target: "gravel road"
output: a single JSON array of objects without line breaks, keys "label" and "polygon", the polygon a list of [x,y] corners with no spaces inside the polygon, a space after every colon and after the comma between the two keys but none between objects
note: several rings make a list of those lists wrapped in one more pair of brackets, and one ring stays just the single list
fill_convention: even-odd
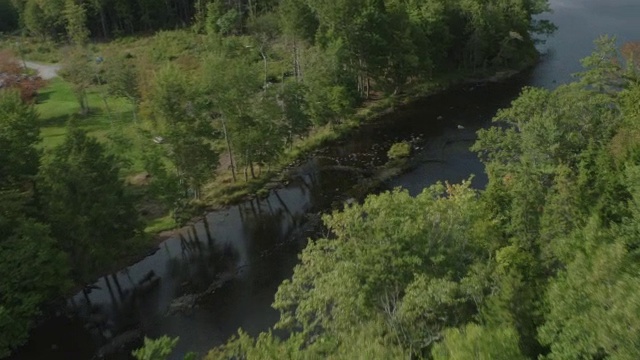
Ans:
[{"label": "gravel road", "polygon": [[60,65],[50,64],[44,64],[28,61],[26,61],[26,66],[31,69],[37,70],[39,74],[44,80],[48,80],[57,77],[57,74],[61,67]]}]

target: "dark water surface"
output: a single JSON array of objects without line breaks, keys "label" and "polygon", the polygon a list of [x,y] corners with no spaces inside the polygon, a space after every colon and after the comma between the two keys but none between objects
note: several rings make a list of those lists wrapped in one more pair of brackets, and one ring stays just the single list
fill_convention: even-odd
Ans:
[{"label": "dark water surface", "polygon": [[[640,39],[640,0],[551,0],[554,13],[545,16],[559,26],[559,31],[540,49],[544,53],[541,63],[533,69],[507,82],[482,85],[467,85],[415,103],[363,128],[343,142],[323,149],[296,168],[290,184],[271,191],[266,199],[250,201],[208,214],[204,220],[163,243],[156,253],[112,276],[100,279],[88,297],[94,310],[88,310],[86,297],[81,293],[69,301],[69,308],[80,309],[82,317],[69,319],[63,316],[45,323],[33,332],[30,342],[12,359],[91,359],[99,345],[100,336],[139,331],[150,337],[181,336],[173,359],[180,359],[188,351],[195,351],[202,355],[209,349],[224,342],[240,328],[255,335],[274,324],[279,316],[270,306],[279,283],[290,276],[308,237],[321,236],[317,213],[327,211],[351,196],[345,192],[357,182],[359,175],[350,168],[364,169],[383,164],[390,144],[403,140],[411,141],[422,163],[415,169],[390,181],[388,187],[402,186],[414,194],[438,180],[458,182],[474,174],[473,185],[482,188],[487,180],[480,162],[468,149],[475,139],[475,131],[490,124],[490,120],[499,108],[507,106],[518,94],[523,86],[539,86],[551,88],[571,80],[571,74],[581,70],[578,60],[591,52],[593,39],[602,34],[616,35],[620,42]],[[151,270],[159,280],[158,286],[132,296],[133,289]],[[191,305],[197,293],[196,307],[171,307],[172,300]],[[87,330],[86,321],[90,317],[100,330]],[[129,359],[127,350],[108,359]]]}]

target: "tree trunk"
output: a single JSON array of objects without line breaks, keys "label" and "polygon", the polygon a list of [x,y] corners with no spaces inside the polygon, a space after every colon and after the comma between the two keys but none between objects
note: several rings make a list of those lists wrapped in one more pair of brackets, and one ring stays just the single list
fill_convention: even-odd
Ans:
[{"label": "tree trunk", "polygon": [[366,81],[366,98],[369,99],[370,95],[370,77],[367,76]]},{"label": "tree trunk", "polygon": [[303,76],[300,61],[300,53],[297,42],[295,36],[294,38],[294,75],[297,82],[301,81],[303,80]]},{"label": "tree trunk", "polygon": [[290,210],[286,204],[282,199],[278,193],[278,191],[274,189],[274,191],[273,192],[282,207],[285,211],[290,217],[293,217],[293,215]]},{"label": "tree trunk", "polygon": [[120,297],[121,300],[124,296],[121,286],[119,283],[119,281],[117,278],[116,274],[112,274],[112,278],[114,283],[115,284],[118,291],[118,293]]},{"label": "tree trunk", "polygon": [[[100,93],[102,99],[109,118],[111,125],[112,127],[113,125],[113,120],[112,113],[109,106],[106,98],[106,94],[103,92]],[[96,73],[96,80],[98,81],[98,85],[102,86],[103,85],[102,80],[99,75],[100,74]]]},{"label": "tree trunk", "polygon": [[18,50],[21,57],[22,62],[25,73],[28,69],[26,62],[23,47],[25,34],[25,30],[24,27],[21,31],[19,46]]},{"label": "tree trunk", "polygon": [[84,287],[82,291],[83,294],[89,308],[90,310],[91,306],[91,302],[88,293],[86,289],[86,287]]},{"label": "tree trunk", "polygon": [[118,302],[116,298],[113,290],[108,277],[106,274],[104,277],[104,279],[113,305],[117,310],[118,306]]},{"label": "tree trunk", "polygon": [[252,1],[253,0],[248,0],[249,16],[250,19],[255,19],[256,14],[255,13],[254,5]]},{"label": "tree trunk", "polygon": [[100,16],[103,35],[103,36],[106,40],[108,37],[108,33],[107,29],[105,13],[104,14],[104,9],[101,5],[99,10]]},{"label": "tree trunk", "polygon": [[[113,127],[113,118],[112,113],[107,101],[106,94],[103,92],[101,92],[101,96],[110,121],[110,126]],[[99,76],[96,76],[98,80],[99,85],[101,86],[102,84],[102,82]]]},{"label": "tree trunk", "polygon": [[242,33],[244,29],[243,28],[242,13],[243,15],[242,6],[242,1],[238,1],[236,2],[237,6],[237,12],[242,16],[238,16],[238,19],[236,23],[236,29],[237,33]]},{"label": "tree trunk", "polygon": [[208,218],[209,217],[205,216],[203,218],[203,225],[207,239],[207,244],[211,247],[213,244],[213,238],[211,234],[210,224],[209,223]]},{"label": "tree trunk", "polygon": [[249,203],[251,208],[252,213],[255,219],[256,218],[258,217],[258,210],[257,212],[255,205],[254,207],[253,199],[250,199]]},{"label": "tree trunk", "polygon": [[269,209],[269,213],[272,215],[274,214],[274,210],[268,196],[266,198],[265,196],[265,201]]},{"label": "tree trunk", "polygon": [[261,55],[263,59],[264,77],[263,94],[266,93],[268,81],[268,65],[266,53],[264,51],[264,47],[261,47],[260,52]]},{"label": "tree trunk", "polygon": [[135,124],[139,123],[138,122],[137,115],[137,110],[138,108],[137,103],[136,101],[132,101],[133,107],[133,119]]},{"label": "tree trunk", "polygon": [[249,159],[249,163],[252,179],[255,179],[254,166],[253,162],[250,160]]},{"label": "tree trunk", "polygon": [[222,118],[222,123],[225,140],[226,140],[227,148],[229,155],[230,164],[232,172],[233,181],[234,183],[237,181],[235,168],[230,141],[227,130],[226,125],[224,118]]},{"label": "tree trunk", "polygon": [[84,93],[84,90],[80,97],[81,114],[82,116],[86,116],[89,112],[89,109],[88,98],[85,91]]},{"label": "tree trunk", "polygon": [[181,231],[179,234],[180,243],[181,247],[181,255],[186,258],[186,254],[192,251],[191,250],[191,249],[188,241],[182,233]]},{"label": "tree trunk", "polygon": [[[293,41],[292,53],[293,57],[292,59],[293,71],[293,75],[296,82],[299,80],[298,77],[297,56],[297,46],[296,41],[294,36]],[[284,84],[284,80],[283,78],[283,82]]]}]

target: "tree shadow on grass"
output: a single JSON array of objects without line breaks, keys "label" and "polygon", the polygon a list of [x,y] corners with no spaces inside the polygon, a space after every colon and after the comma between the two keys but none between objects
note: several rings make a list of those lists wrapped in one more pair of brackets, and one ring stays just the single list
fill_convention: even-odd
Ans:
[{"label": "tree shadow on grass", "polygon": [[43,91],[42,89],[40,90],[39,90],[35,99],[35,104],[41,104],[47,101],[51,98],[51,94],[55,91],[51,90],[49,90]]},{"label": "tree shadow on grass", "polygon": [[110,114],[105,110],[98,108],[91,108],[88,114],[84,115],[79,113],[65,114],[48,118],[41,122],[41,127],[50,128],[66,128],[67,124],[71,118],[76,118],[80,127],[90,133],[98,131],[107,131],[117,126],[119,127],[123,125],[129,123],[133,124],[133,118],[132,111],[125,111],[113,112]]},{"label": "tree shadow on grass", "polygon": [[41,127],[66,127],[66,125],[73,115],[65,114],[63,115],[56,116],[54,117],[50,117],[45,120],[41,120]]}]

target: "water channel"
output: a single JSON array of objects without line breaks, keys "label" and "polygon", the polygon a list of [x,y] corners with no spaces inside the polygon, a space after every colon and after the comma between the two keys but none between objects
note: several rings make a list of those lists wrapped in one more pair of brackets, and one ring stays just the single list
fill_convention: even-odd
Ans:
[{"label": "water channel", "polygon": [[[559,26],[559,30],[540,49],[543,54],[541,61],[536,67],[506,82],[465,85],[411,104],[364,127],[344,141],[322,149],[296,167],[289,183],[271,191],[265,199],[256,199],[209,214],[201,221],[160,245],[158,251],[124,270],[98,281],[88,296],[77,294],[72,300],[76,306],[86,309],[87,297],[94,308],[92,312],[85,310],[82,318],[62,316],[45,323],[35,330],[29,342],[13,359],[92,359],[98,346],[86,325],[86,318],[100,324],[100,332],[143,334],[150,337],[179,336],[180,340],[172,359],[181,359],[188,350],[203,354],[209,349],[224,342],[240,328],[254,335],[274,324],[279,315],[270,306],[279,283],[290,276],[308,237],[318,237],[322,231],[317,214],[328,211],[351,196],[347,191],[357,182],[359,174],[349,168],[367,169],[384,163],[389,145],[400,140],[411,141],[421,162],[417,167],[385,184],[387,188],[402,186],[414,194],[438,180],[456,182],[474,175],[473,186],[483,187],[486,181],[482,165],[468,148],[473,143],[477,129],[488,126],[497,109],[508,105],[519,93],[523,86],[553,87],[571,80],[571,74],[581,71],[579,59],[592,52],[594,39],[601,34],[617,35],[619,43],[640,39],[640,0],[550,0],[554,12],[545,16]],[[154,275],[146,283],[159,281],[159,285],[132,297],[133,290],[151,271]],[[129,359],[128,352],[121,352],[108,359]]]}]

